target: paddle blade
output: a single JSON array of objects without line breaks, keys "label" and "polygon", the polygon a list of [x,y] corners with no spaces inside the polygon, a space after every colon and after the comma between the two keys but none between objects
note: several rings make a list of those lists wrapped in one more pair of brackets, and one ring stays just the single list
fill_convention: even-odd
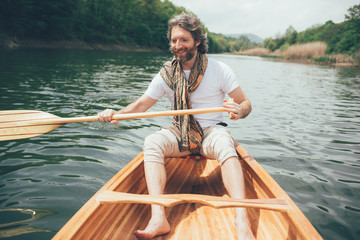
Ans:
[{"label": "paddle blade", "polygon": [[0,141],[19,139],[28,138],[38,136],[51,131],[63,125],[58,123],[56,124],[48,124],[42,120],[51,119],[55,119],[60,117],[44,112],[40,111],[24,110],[10,110],[8,111],[0,111]]}]

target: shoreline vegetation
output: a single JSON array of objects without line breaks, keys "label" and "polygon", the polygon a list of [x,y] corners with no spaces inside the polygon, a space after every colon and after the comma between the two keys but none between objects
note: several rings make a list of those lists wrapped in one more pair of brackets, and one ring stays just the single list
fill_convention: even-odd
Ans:
[{"label": "shoreline vegetation", "polygon": [[328,46],[325,42],[310,42],[312,43],[296,44],[290,46],[284,50],[276,49],[278,50],[272,51],[269,49],[262,47],[255,48],[242,51],[235,52],[234,54],[240,55],[253,56],[257,56],[265,58],[271,58],[289,62],[295,62],[311,64],[321,64],[337,66],[360,66],[360,52],[354,57],[350,55],[338,53],[334,54],[327,54],[327,50]]},{"label": "shoreline vegetation", "polygon": [[251,55],[256,55],[266,57],[272,57],[287,61],[292,61],[308,63],[348,66],[360,66],[360,4],[350,7],[345,15],[345,21],[339,23],[335,23],[330,20],[323,24],[318,24],[311,27],[302,32],[298,32],[290,25],[286,31],[285,34],[271,38],[265,39],[261,47],[249,49],[243,49],[236,54]]},{"label": "shoreline vegetation", "polygon": [[[32,0],[18,0],[0,2],[0,48],[5,49],[74,49],[131,51],[144,52],[168,52],[167,23],[171,17],[182,12],[189,12],[183,7],[176,6],[168,0],[96,0],[86,1],[78,0],[49,2]],[[230,36],[211,32],[202,24],[204,31],[208,36],[209,53],[218,53],[237,54],[270,58],[287,61],[321,64],[349,66],[360,66],[360,3],[348,9],[344,22],[336,23],[329,21],[324,24],[315,25],[299,33],[290,25],[285,34],[266,39],[261,43],[252,41],[245,35],[237,34]]]},{"label": "shoreline vegetation", "polygon": [[[312,64],[320,64],[338,66],[347,66],[351,67],[356,66],[360,66],[360,51],[357,55],[355,59],[349,55],[337,53],[338,54],[327,54],[326,52],[328,45],[324,42],[319,42],[315,42],[292,45],[282,51],[278,49],[274,51],[263,47],[258,47],[241,51],[233,52],[229,54],[251,56],[255,56],[274,59],[282,61]],[[34,39],[20,40],[12,40],[8,38],[0,38],[0,48],[5,49],[51,49],[96,50],[111,50],[127,52],[165,52],[164,50],[154,47],[144,47],[133,44],[115,43],[89,43],[78,40],[57,40],[47,41]]]},{"label": "shoreline vegetation", "polygon": [[22,40],[15,39],[11,39],[7,37],[3,38],[0,37],[0,49],[16,50],[19,49],[52,49],[87,50],[110,50],[128,52],[163,52],[163,50],[156,47],[141,46],[134,44],[129,44],[118,42],[111,43],[101,42],[88,42],[80,40],[71,39],[57,40],[28,39],[20,39]]}]

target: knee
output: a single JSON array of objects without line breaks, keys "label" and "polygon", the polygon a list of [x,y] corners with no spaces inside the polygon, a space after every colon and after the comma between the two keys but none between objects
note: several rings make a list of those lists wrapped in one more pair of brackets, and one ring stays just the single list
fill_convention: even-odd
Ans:
[{"label": "knee", "polygon": [[237,154],[234,145],[234,141],[230,134],[228,134],[225,132],[218,132],[212,136],[212,140],[210,141],[209,150],[213,153],[212,155],[218,160],[220,164],[224,163],[226,160],[232,157],[237,157]]},{"label": "knee", "polygon": [[144,151],[148,150],[149,149],[157,151],[161,151],[162,147],[161,146],[162,141],[160,140],[156,133],[153,133],[145,138],[144,143]]},{"label": "knee", "polygon": [[161,140],[159,141],[158,135],[157,137],[155,133],[150,135],[145,138],[143,152],[144,150],[144,162],[156,162],[163,163],[164,161],[164,149],[162,145],[161,144],[162,141]]},{"label": "knee", "polygon": [[227,149],[230,145],[232,147],[234,146],[234,142],[231,136],[226,135],[222,134],[218,134],[218,136],[214,137],[214,141],[212,143],[212,148],[213,148],[215,152],[221,152],[226,147]]},{"label": "knee", "polygon": [[230,150],[230,152],[234,152],[233,147],[232,141],[226,138],[222,138],[224,139],[219,139],[219,141],[215,142],[214,146],[213,147],[214,154],[219,158],[224,155],[229,155],[227,154]]}]

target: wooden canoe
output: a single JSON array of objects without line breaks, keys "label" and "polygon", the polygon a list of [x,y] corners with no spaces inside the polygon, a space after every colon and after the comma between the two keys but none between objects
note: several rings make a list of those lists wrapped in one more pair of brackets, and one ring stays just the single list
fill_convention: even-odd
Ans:
[{"label": "wooden canoe", "polygon": [[[100,204],[96,199],[98,195],[107,190],[130,193],[147,194],[143,168],[143,154],[140,153],[95,194],[64,226],[52,239],[87,239],[137,239],[132,235],[135,229],[144,229],[150,217],[150,205],[130,203],[108,204]],[[275,181],[239,144],[237,150],[239,154],[245,177],[247,193],[247,199],[265,199],[274,198],[285,199],[289,205],[289,209],[285,212],[254,208],[247,208],[252,230],[257,239],[312,239],[323,239],[297,206]],[[224,208],[218,209],[198,203],[185,203],[166,208],[166,212],[171,226],[171,231],[167,234],[154,239],[199,239],[224,240],[237,239],[234,224],[234,208]],[[186,157],[182,158],[165,158],[167,177],[166,193],[192,193],[219,196],[228,196],[222,182],[219,164],[216,160],[212,160],[201,157]]]}]

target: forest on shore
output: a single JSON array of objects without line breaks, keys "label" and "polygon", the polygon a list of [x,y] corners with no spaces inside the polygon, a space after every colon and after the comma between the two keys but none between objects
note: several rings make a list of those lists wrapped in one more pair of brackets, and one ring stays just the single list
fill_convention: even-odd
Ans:
[{"label": "forest on shore", "polygon": [[[122,49],[135,50],[143,49],[162,51],[168,51],[168,40],[166,36],[168,20],[173,16],[182,12],[188,12],[185,8],[177,6],[168,0],[63,0],[59,1],[37,0],[2,0],[0,4],[0,46],[8,48],[35,47],[32,45],[26,46],[26,40],[39,41],[38,47],[56,42],[79,43],[78,46],[113,46],[124,46]],[[208,34],[209,53],[224,53],[224,52],[254,55],[292,56],[316,57],[320,61],[339,61],[328,56],[334,56],[338,59],[339,54],[349,56],[353,61],[360,62],[360,4],[350,8],[345,16],[345,21],[341,23],[335,23],[331,21],[313,26],[302,32],[297,32],[291,25],[283,35],[265,39],[262,45],[258,43],[251,42],[247,36],[232,37],[210,32],[203,24],[203,29]]]},{"label": "forest on shore", "polygon": [[[128,46],[133,49],[157,49],[163,51],[168,50],[168,41],[166,36],[168,20],[173,16],[182,12],[187,12],[185,8],[176,6],[168,0],[63,0],[59,1],[37,0],[5,0],[0,2],[0,40],[5,47],[17,47],[23,39],[39,40],[43,42],[66,41],[80,41],[89,44],[118,45]],[[248,49],[257,46],[246,37],[232,38],[209,32],[207,28],[203,26],[204,30],[208,35],[209,51],[213,53],[231,52]]]}]

